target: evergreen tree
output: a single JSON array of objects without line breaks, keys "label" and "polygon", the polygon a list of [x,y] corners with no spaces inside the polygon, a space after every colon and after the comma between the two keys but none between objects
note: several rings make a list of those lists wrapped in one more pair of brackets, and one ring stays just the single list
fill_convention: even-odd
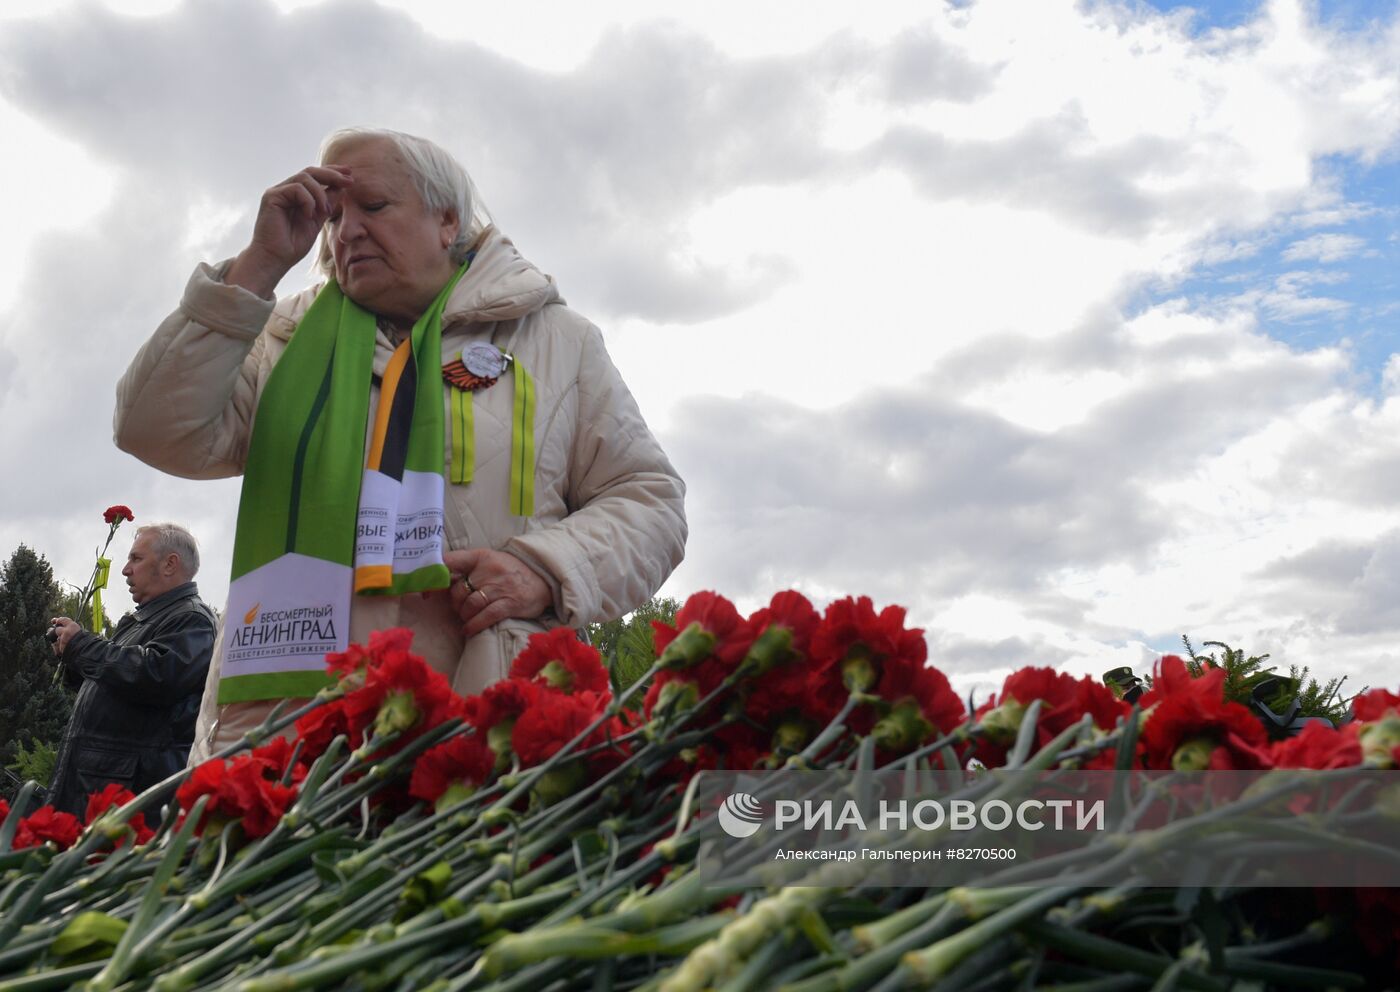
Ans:
[{"label": "evergreen tree", "polygon": [[72,708],[72,694],[56,680],[57,662],[45,637],[51,616],[57,615],[62,595],[47,559],[22,544],[0,570],[0,767],[16,763],[21,745],[31,751],[43,745],[58,746]]},{"label": "evergreen tree", "polygon": [[622,618],[604,623],[588,625],[587,632],[590,643],[599,650],[602,659],[611,674],[614,687],[620,691],[639,679],[647,671],[655,657],[651,621],[673,623],[680,604],[676,599],[668,597],[655,597],[642,604],[638,609]]}]

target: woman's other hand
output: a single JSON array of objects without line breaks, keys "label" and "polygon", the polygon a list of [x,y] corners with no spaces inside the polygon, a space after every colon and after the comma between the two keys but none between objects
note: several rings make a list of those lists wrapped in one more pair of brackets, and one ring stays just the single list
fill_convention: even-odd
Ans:
[{"label": "woman's other hand", "polygon": [[329,219],[340,192],[354,182],[348,167],[332,166],[311,166],[265,191],[261,199],[250,243],[237,257],[225,275],[226,284],[240,286],[264,298],[271,298],[281,278],[308,253],[325,223]]},{"label": "woman's other hand", "polygon": [[532,619],[541,615],[552,604],[552,594],[544,579],[510,553],[487,549],[444,552],[444,561],[454,577],[450,590],[453,608],[465,623],[463,633],[469,638],[502,620],[510,618]]}]

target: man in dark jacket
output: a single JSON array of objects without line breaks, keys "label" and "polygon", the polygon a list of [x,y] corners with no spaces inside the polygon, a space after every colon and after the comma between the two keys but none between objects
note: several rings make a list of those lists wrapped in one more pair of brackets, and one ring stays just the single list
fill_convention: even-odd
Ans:
[{"label": "man in dark jacket", "polygon": [[121,619],[110,640],[85,630],[66,616],[53,619],[54,651],[60,657],[68,684],[79,689],[59,753],[49,800],[57,809],[83,816],[89,795],[114,781],[138,793],[185,767],[215,636],[216,620],[212,610],[200,600],[193,578],[199,565],[196,543],[187,530],[174,524],[155,524],[138,528],[123,573],[137,609]]}]

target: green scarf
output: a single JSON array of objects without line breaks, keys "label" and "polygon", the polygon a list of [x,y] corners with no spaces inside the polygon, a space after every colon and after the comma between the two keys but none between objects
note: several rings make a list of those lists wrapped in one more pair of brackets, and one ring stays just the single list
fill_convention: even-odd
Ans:
[{"label": "green scarf", "polygon": [[444,432],[441,379],[441,316],[448,296],[466,269],[465,264],[442,290],[391,359],[383,379],[374,431],[366,453],[366,435],[376,333],[375,317],[345,296],[334,280],[325,286],[304,316],[265,384],[255,415],[239,507],[220,670],[219,704],[311,695],[327,684],[324,654],[347,649],[351,592],[392,595],[447,587],[451,576],[442,561]]}]

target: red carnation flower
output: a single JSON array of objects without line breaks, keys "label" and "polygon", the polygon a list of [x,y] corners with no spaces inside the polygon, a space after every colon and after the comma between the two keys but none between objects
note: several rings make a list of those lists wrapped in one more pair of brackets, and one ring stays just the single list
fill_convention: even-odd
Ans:
[{"label": "red carnation flower", "polygon": [[50,805],[46,805],[20,821],[12,845],[15,850],[39,846],[49,841],[62,851],[71,847],[81,835],[83,827],[77,818],[71,814],[57,811]]},{"label": "red carnation flower", "polygon": [[538,684],[520,679],[510,678],[498,682],[488,687],[479,695],[467,697],[464,701],[464,710],[467,721],[480,733],[486,733],[498,725],[518,718],[544,690]]},{"label": "red carnation flower", "polygon": [[334,738],[344,734],[350,741],[349,723],[342,700],[335,700],[316,707],[297,719],[295,727],[297,737],[302,743],[302,761],[313,762],[326,752]]},{"label": "red carnation flower", "polygon": [[1372,689],[1356,697],[1352,704],[1352,711],[1357,721],[1364,722],[1371,722],[1383,719],[1388,711],[1400,712],[1400,696],[1385,689]]},{"label": "red carnation flower", "polygon": [[644,713],[650,719],[658,705],[665,701],[667,711],[676,712],[690,708],[721,686],[738,668],[754,641],[754,632],[728,599],[705,590],[692,595],[677,613],[674,626],[653,620],[654,644],[657,655],[667,666],[654,679],[644,700]]},{"label": "red carnation flower", "polygon": [[1005,764],[1007,751],[1016,738],[1024,712],[1036,699],[1042,702],[1036,727],[1035,748],[1041,748],[1088,713],[1092,716],[1094,725],[1103,730],[1113,729],[1120,717],[1131,709],[1105,686],[1087,677],[1078,678],[1048,667],[1025,667],[1008,676],[998,696],[979,707],[976,714],[981,731],[976,748],[976,756],[991,768]]},{"label": "red carnation flower", "polygon": [[512,754],[512,733],[515,721],[542,695],[551,691],[537,683],[516,678],[507,678],[488,687],[479,695],[467,697],[463,702],[463,711],[466,720],[496,755],[496,769],[503,772],[511,766]]},{"label": "red carnation flower", "polygon": [[[1139,698],[1139,705],[1144,712],[1157,702],[1183,691],[1190,692],[1196,681],[1182,658],[1172,653],[1161,657],[1155,666],[1151,687]],[[1208,667],[1207,671],[1214,670]]]},{"label": "red carnation flower", "polygon": [[[512,748],[524,767],[538,765],[551,757],[598,718],[606,708],[606,700],[598,693],[581,693],[573,695],[543,691],[515,722],[511,736]],[[588,747],[604,741],[608,727],[604,724],[579,746]]]},{"label": "red carnation flower", "polygon": [[327,669],[351,689],[338,702],[338,707],[308,721],[306,731],[315,733],[318,747],[339,732],[345,733],[353,746],[373,730],[381,735],[395,735],[395,748],[399,748],[421,733],[464,713],[462,700],[453,693],[445,677],[430,667],[422,657],[408,651],[414,633],[404,627],[372,632],[367,649],[353,644],[346,652],[327,655]]},{"label": "red carnation flower", "polygon": [[[902,606],[889,606],[876,615],[871,599],[864,597],[840,599],[830,604],[812,635],[811,650],[813,669],[809,685],[808,711],[824,722],[834,717],[852,691],[871,693],[891,704],[905,694],[917,670],[923,668],[928,654],[922,629],[905,627],[906,612]],[[857,734],[868,733],[876,717],[869,707],[861,707],[854,712],[848,726]]]},{"label": "red carnation flower", "polygon": [[[609,700],[604,694],[586,692],[569,695],[544,689],[512,726],[510,746],[523,767],[538,766],[555,757],[563,748],[593,725],[606,711]],[[569,757],[543,775],[533,786],[533,797],[546,807],[574,793],[590,779],[596,779],[617,767],[628,756],[625,746],[616,743],[603,747],[626,732],[628,728],[620,719],[614,717],[601,723],[574,747],[574,754],[586,749],[599,748],[585,757]]]},{"label": "red carnation flower", "polygon": [[0,824],[2,824],[9,814],[11,809],[10,804],[2,797],[0,797]]},{"label": "red carnation flower", "polygon": [[1271,762],[1277,768],[1335,769],[1359,766],[1363,759],[1362,749],[1358,739],[1358,727],[1355,723],[1339,729],[1320,722],[1308,723],[1297,736],[1273,743],[1271,750]]},{"label": "red carnation flower", "polygon": [[567,694],[583,691],[606,692],[610,689],[607,671],[602,664],[597,649],[580,641],[572,629],[562,627],[530,636],[526,648],[513,660],[509,673],[509,677],[530,680]]},{"label": "red carnation flower", "polygon": [[937,668],[926,666],[912,672],[908,684],[893,701],[889,712],[875,724],[872,732],[886,757],[905,753],[948,733],[965,721],[966,711],[962,700],[952,688],[946,676]]},{"label": "red carnation flower", "polygon": [[130,521],[134,521],[134,517],[130,508],[124,505],[119,504],[108,507],[103,514],[104,521],[110,525],[115,524],[123,520]]},{"label": "red carnation flower", "polygon": [[[497,757],[481,736],[475,733],[462,733],[424,752],[416,761],[409,785],[409,795],[435,804],[454,787],[475,788],[485,783],[492,773]],[[464,798],[465,793],[460,790],[445,806]]]},{"label": "red carnation flower", "polygon": [[[306,776],[309,767],[302,761],[304,754],[299,754],[295,744],[292,740],[282,736],[277,736],[262,745],[248,752],[251,759],[262,764],[267,777],[281,781],[286,778],[290,767],[290,783],[294,785],[300,784]],[[298,759],[292,764],[294,756]]]},{"label": "red carnation flower", "polygon": [[230,763],[220,760],[211,760],[199,765],[176,793],[177,802],[186,811],[190,810],[201,796],[211,796],[196,830],[202,834],[210,823],[241,819],[245,835],[250,838],[264,836],[273,829],[295,797],[297,790],[291,786],[284,786],[268,773],[274,771],[267,760],[245,754],[237,757]]},{"label": "red carnation flower", "polygon": [[[83,819],[84,824],[90,825],[110,809],[122,806],[135,798],[135,794],[118,783],[109,783],[99,792],[90,794]],[[149,827],[145,813],[140,813],[130,819],[128,824],[134,832],[136,845],[141,845],[154,836],[154,830]]]},{"label": "red carnation flower", "polygon": [[363,685],[366,671],[393,658],[401,660],[410,654],[409,650],[414,636],[413,631],[407,628],[399,627],[370,632],[368,647],[353,643],[349,645],[346,652],[327,654],[327,671],[342,680],[350,679],[353,685]]},{"label": "red carnation flower", "polygon": [[805,596],[794,590],[776,593],[769,605],[750,616],[748,623],[756,636],[745,662],[746,666],[752,665],[755,675],[747,683],[746,714],[752,719],[765,724],[789,711],[801,710],[807,701],[809,671],[804,663],[810,652],[811,636],[820,620],[819,614]]},{"label": "red carnation flower", "polygon": [[713,592],[703,591],[691,595],[677,613],[674,626],[653,620],[654,646],[659,658],[666,655],[669,649],[673,665],[682,668],[690,667],[709,657],[715,658],[726,672],[734,669],[743,658],[753,640],[753,632],[730,601]]},{"label": "red carnation flower", "polygon": [[1269,744],[1266,731],[1245,706],[1224,699],[1223,687],[1226,676],[1224,669],[1212,668],[1197,678],[1192,678],[1181,659],[1168,655],[1159,662],[1153,690],[1142,698],[1153,703],[1141,727],[1140,751],[1148,769],[1264,769],[1270,767]]}]

